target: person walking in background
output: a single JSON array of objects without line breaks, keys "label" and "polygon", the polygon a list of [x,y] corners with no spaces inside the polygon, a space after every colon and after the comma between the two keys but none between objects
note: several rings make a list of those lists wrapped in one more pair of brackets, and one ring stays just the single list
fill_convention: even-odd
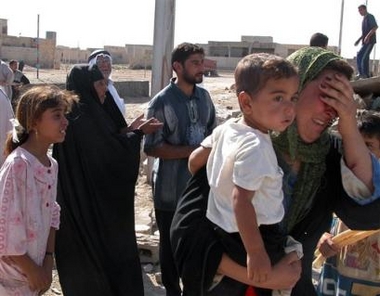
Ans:
[{"label": "person walking in background", "polygon": [[138,175],[140,162],[141,141],[144,134],[151,133],[163,126],[153,118],[149,120],[139,120],[140,125],[133,130],[131,130],[107,89],[107,81],[96,65],[74,65],[67,78],[67,89],[75,92],[79,97],[79,101],[68,115],[69,123],[65,142],[53,146],[53,155],[57,160],[60,167],[58,178],[58,192],[57,199],[62,208],[61,215],[61,226],[56,238],[56,263],[63,294],[67,296],[87,295],[96,296],[122,296],[127,295],[142,296],[144,292],[141,268],[135,233],[135,215],[134,211],[135,187]]},{"label": "person walking in background", "polygon": [[53,256],[55,245],[55,230],[59,228],[60,218],[60,208],[56,201],[58,164],[48,153],[48,149],[52,143],[58,143],[64,141],[68,121],[65,116],[71,105],[77,98],[74,94],[60,89],[55,86],[37,86],[30,89],[21,96],[16,111],[16,119],[13,123],[13,132],[9,134],[6,144],[7,157],[0,171],[0,285],[0,295],[13,295],[34,296],[41,295],[48,290],[52,282]]},{"label": "person walking in background", "polygon": [[12,60],[9,62],[9,66],[12,70],[14,74],[14,77],[12,85],[12,103],[15,107],[16,103],[15,102],[20,92],[20,88],[24,85],[30,84],[30,82],[23,72],[18,69],[18,63],[16,60]]},{"label": "person walking in background", "polygon": [[153,167],[153,190],[155,214],[160,236],[159,256],[163,283],[166,289],[166,296],[181,296],[181,291],[178,272],[174,263],[170,239],[170,227],[177,202],[186,186],[187,182],[191,176],[187,165],[189,154],[197,147],[206,136],[210,135],[216,124],[215,108],[208,91],[196,85],[203,81],[204,69],[204,49],[194,44],[188,43],[181,43],[172,51],[171,60],[172,68],[177,76],[171,79],[170,83],[153,98],[149,103],[147,111],[147,118],[154,117],[164,123],[163,128],[152,134],[145,136],[144,151],[148,156],[156,157]]},{"label": "person walking in background", "polygon": [[310,46],[315,46],[327,49],[328,43],[329,38],[325,34],[317,32],[318,33],[314,33],[311,37],[309,43]]},{"label": "person walking in background", "polygon": [[12,84],[14,79],[14,75],[12,70],[9,66],[8,64],[1,60],[0,61],[0,88],[4,91],[10,101],[12,98]]},{"label": "person walking in background", "polygon": [[112,68],[112,59],[111,55],[108,51],[99,49],[93,51],[88,58],[88,62],[90,66],[94,65],[96,64],[102,73],[105,78],[107,82],[107,86],[108,90],[115,102],[124,117],[126,113],[125,108],[124,99],[120,97],[117,91],[111,78]]},{"label": "person walking in background", "polygon": [[[363,239],[339,249],[334,243],[332,238],[337,235],[348,229],[346,225],[339,219],[335,217],[330,233],[325,233],[321,239],[318,248],[321,253],[326,259],[321,272],[317,290],[319,295],[323,296],[332,295],[380,295],[380,279],[379,275],[380,265],[380,233],[373,234]],[[368,148],[380,162],[380,113],[366,110],[360,110],[358,117],[358,128]],[[368,188],[362,188],[361,193],[368,192]],[[359,203],[363,201],[364,196],[357,196],[362,200]],[[346,179],[352,176],[346,175]]]},{"label": "person walking in background", "polygon": [[25,66],[25,62],[22,60],[20,60],[18,64],[18,70],[22,72],[23,72],[24,66]]},{"label": "person walking in background", "polygon": [[[247,255],[247,276],[257,282],[264,282],[272,276],[272,266],[284,256],[287,237],[280,231],[278,223],[282,220],[284,214],[282,184],[283,171],[278,165],[277,160],[270,137],[270,132],[282,132],[292,123],[295,117],[295,108],[298,97],[299,76],[296,69],[291,63],[280,57],[273,55],[261,53],[248,55],[238,62],[235,72],[235,80],[236,92],[242,114],[240,118],[231,119],[214,129],[213,133],[202,142],[201,146],[211,148],[211,152],[207,163],[207,174],[210,185],[210,191],[208,201],[207,218],[218,227],[218,231],[223,232],[245,248]],[[289,238],[293,248],[285,253],[296,250],[302,258],[302,246],[293,239]],[[270,234],[266,238],[261,236],[259,226],[270,229]],[[290,291],[282,291],[284,295],[290,295]]]},{"label": "person walking in background", "polygon": [[361,40],[362,44],[361,47],[357,54],[357,69],[358,73],[356,78],[370,78],[370,69],[369,65],[370,59],[370,54],[373,48],[376,43],[376,31],[378,27],[375,17],[372,14],[368,13],[366,5],[360,5],[358,8],[360,15],[363,16],[362,25],[362,34],[355,43],[355,46],[357,46]]},{"label": "person walking in background", "polygon": [[14,118],[14,114],[12,106],[10,101],[4,91],[0,88],[0,154],[0,168],[3,163],[5,159],[5,154],[4,152],[7,135],[12,128],[12,127],[10,119]]}]

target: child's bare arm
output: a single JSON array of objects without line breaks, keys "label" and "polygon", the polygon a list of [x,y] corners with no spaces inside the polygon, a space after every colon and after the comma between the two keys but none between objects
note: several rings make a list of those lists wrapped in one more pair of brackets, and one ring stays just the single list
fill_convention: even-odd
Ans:
[{"label": "child's bare arm", "polygon": [[43,267],[39,266],[26,254],[18,256],[8,256],[6,260],[10,260],[14,264],[18,266],[26,276],[28,280],[29,286],[31,290],[39,292],[45,290],[46,286],[50,286],[51,281],[46,273],[45,269]]},{"label": "child's bare arm", "polygon": [[46,255],[52,255],[54,253],[55,249],[55,237],[56,229],[52,227],[51,226],[47,242],[46,251]]},{"label": "child's bare arm", "polygon": [[211,148],[206,148],[201,146],[199,147],[193,151],[189,157],[188,166],[189,170],[193,176],[201,167],[203,167],[207,162],[207,160],[211,151]]},{"label": "child's bare arm", "polygon": [[234,261],[225,254],[222,257],[218,270],[219,273],[225,275],[248,285],[270,289],[292,289],[299,279],[302,270],[301,266],[301,262],[295,252],[293,252],[288,254],[277,263],[273,267],[271,275],[272,275],[265,283],[261,283],[255,282],[247,278],[247,271],[246,267],[240,265]]},{"label": "child's bare arm", "polygon": [[44,268],[49,280],[48,284],[45,287],[41,292],[42,292],[42,294],[48,290],[49,289],[52,282],[52,272],[54,264],[54,260],[53,256],[55,249],[55,237],[56,229],[52,227],[51,226],[47,244],[46,251],[44,260],[43,261],[43,268]]},{"label": "child's bare arm", "polygon": [[51,227],[47,243],[45,258],[44,258],[42,266],[37,265],[27,254],[15,256],[7,256],[5,260],[10,261],[8,262],[18,266],[26,276],[28,280],[29,286],[32,291],[36,291],[42,294],[49,289],[52,281],[52,271],[54,262],[53,258],[55,237],[55,229]]},{"label": "child's bare arm", "polygon": [[254,192],[242,188],[238,186],[235,186],[233,192],[233,205],[238,228],[244,245],[247,252],[247,266],[248,278],[258,282],[265,282],[267,279],[271,270],[271,263],[264,246],[262,238],[258,228],[256,217],[256,213],[251,201],[254,195]]}]

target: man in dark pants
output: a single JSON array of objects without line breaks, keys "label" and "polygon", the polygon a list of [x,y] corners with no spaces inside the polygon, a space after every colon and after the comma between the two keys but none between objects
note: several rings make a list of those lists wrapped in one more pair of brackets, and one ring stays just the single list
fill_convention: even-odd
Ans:
[{"label": "man in dark pants", "polygon": [[20,93],[20,88],[24,85],[30,84],[30,81],[21,70],[18,69],[18,63],[16,60],[12,60],[9,62],[9,66],[12,70],[14,74],[14,79],[12,85],[12,99],[11,97],[13,107],[15,110],[16,105],[16,101]]},{"label": "man in dark pants", "polygon": [[145,136],[144,149],[145,153],[149,156],[155,157],[155,162],[153,166],[153,191],[155,212],[157,224],[160,234],[160,247],[159,254],[163,284],[166,289],[166,296],[178,296],[182,294],[180,286],[179,275],[174,262],[170,239],[170,229],[177,203],[191,176],[187,165],[189,156],[194,149],[198,147],[202,140],[211,133],[216,124],[215,109],[208,91],[196,85],[203,81],[204,69],[204,49],[194,44],[182,43],[173,50],[171,61],[172,67],[177,77],[171,79],[170,83],[151,100],[148,107],[147,118],[154,117],[164,124],[163,128],[153,134]]},{"label": "man in dark pants", "polygon": [[357,54],[357,72],[358,70],[357,78],[370,78],[370,73],[369,66],[370,54],[373,48],[376,43],[376,31],[378,27],[375,18],[372,14],[368,13],[365,5],[360,5],[358,8],[359,13],[363,16],[362,25],[362,34],[359,38],[355,43],[355,46],[357,46],[361,40],[362,41],[362,45],[360,49]]}]

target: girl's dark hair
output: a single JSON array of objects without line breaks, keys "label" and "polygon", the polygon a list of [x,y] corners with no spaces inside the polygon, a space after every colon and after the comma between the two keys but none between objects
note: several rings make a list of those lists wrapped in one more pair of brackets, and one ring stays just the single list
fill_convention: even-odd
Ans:
[{"label": "girl's dark hair", "polygon": [[19,146],[26,142],[33,127],[36,121],[41,118],[42,114],[48,109],[63,106],[66,112],[70,111],[73,103],[78,101],[78,97],[72,92],[60,89],[60,88],[54,85],[39,85],[31,87],[22,94],[18,101],[16,109],[15,116],[19,123],[19,127],[16,127],[16,131],[18,142],[13,141],[12,132],[9,133],[6,140],[4,153],[6,156]]},{"label": "girl's dark hair", "polygon": [[243,91],[247,92],[252,95],[254,95],[260,91],[266,84],[269,79],[276,79],[288,78],[298,76],[297,68],[287,60],[273,54],[261,53],[257,53],[248,55],[241,59],[237,65],[234,73],[236,90],[237,95]]}]

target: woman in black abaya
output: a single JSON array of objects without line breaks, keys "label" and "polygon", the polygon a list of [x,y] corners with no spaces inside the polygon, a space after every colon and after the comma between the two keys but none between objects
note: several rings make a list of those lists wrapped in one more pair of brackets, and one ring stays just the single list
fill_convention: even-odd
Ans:
[{"label": "woman in black abaya", "polygon": [[94,86],[104,84],[104,79],[97,66],[77,65],[71,71],[67,79],[67,89],[72,90],[80,96],[80,100],[69,115],[69,124],[65,142],[54,146],[53,153],[59,164],[58,201],[61,207],[61,225],[56,237],[56,263],[64,296],[90,295],[95,296],[116,295],[131,295],[138,296],[144,294],[141,270],[135,234],[134,205],[135,184],[137,179],[140,159],[140,145],[143,134],[152,132],[161,127],[156,120],[148,121],[138,118],[139,129],[133,130],[128,126],[108,91],[99,98]]}]

